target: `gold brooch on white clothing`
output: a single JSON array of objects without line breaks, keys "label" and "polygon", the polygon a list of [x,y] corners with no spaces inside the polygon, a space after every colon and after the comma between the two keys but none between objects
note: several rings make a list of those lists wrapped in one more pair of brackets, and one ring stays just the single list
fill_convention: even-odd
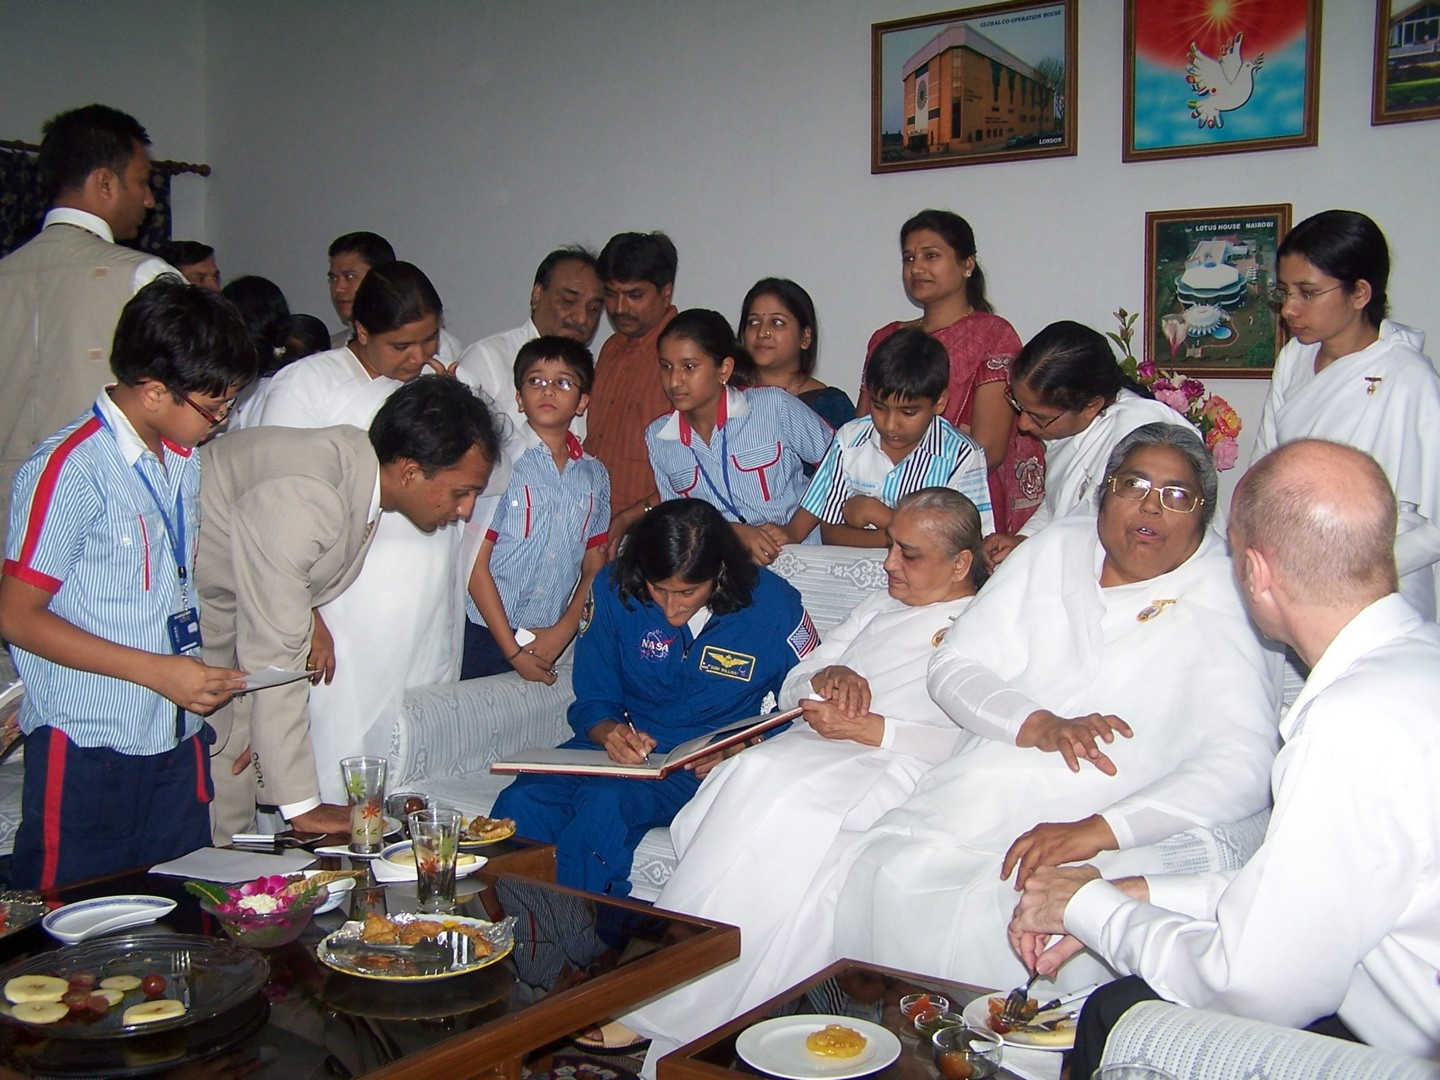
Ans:
[{"label": "gold brooch on white clothing", "polygon": [[1377,376],[1365,376],[1364,379],[1368,384],[1366,392],[1368,396],[1373,396],[1376,392],[1378,385],[1383,381],[1383,377]]},{"label": "gold brooch on white clothing", "polygon": [[931,644],[932,648],[938,648],[945,638],[949,630],[954,623],[957,616],[951,616],[946,625],[937,630],[931,639]]},{"label": "gold brooch on white clothing", "polygon": [[1178,601],[1175,599],[1159,599],[1153,601],[1137,613],[1136,619],[1140,622],[1147,622],[1159,616],[1167,606],[1173,605]]}]

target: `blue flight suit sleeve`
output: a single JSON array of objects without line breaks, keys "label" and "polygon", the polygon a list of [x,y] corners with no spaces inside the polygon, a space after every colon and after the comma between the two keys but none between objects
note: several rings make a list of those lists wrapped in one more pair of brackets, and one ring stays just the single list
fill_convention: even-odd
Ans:
[{"label": "blue flight suit sleeve", "polygon": [[596,575],[591,588],[591,614],[589,626],[577,636],[573,669],[573,684],[576,700],[569,706],[567,720],[578,736],[585,738],[594,726],[607,719],[624,720],[626,712],[620,657],[621,646],[620,601],[615,589],[612,574],[613,566],[606,566]]}]

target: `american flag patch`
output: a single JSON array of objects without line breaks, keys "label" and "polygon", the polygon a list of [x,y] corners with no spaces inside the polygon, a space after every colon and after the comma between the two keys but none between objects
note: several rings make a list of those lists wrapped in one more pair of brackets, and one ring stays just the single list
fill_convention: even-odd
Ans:
[{"label": "american flag patch", "polygon": [[802,659],[820,643],[819,635],[807,610],[803,615],[801,621],[786,639],[798,659]]}]

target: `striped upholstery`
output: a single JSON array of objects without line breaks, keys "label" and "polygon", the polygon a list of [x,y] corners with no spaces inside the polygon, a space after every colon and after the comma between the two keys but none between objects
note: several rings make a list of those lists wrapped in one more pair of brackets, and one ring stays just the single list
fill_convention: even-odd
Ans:
[{"label": "striped upholstery", "polygon": [[1152,1066],[1180,1080],[1440,1080],[1440,1064],[1406,1057],[1319,1035],[1204,1010],[1190,1009],[1164,1002],[1148,1000],[1129,1009],[1112,1030],[1102,1058],[1102,1066],[1136,1064]]}]

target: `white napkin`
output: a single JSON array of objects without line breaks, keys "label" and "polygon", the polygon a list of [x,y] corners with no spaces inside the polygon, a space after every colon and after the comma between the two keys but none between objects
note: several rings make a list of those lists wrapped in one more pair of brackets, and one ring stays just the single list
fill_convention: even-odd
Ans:
[{"label": "white napkin", "polygon": [[272,854],[206,847],[152,867],[150,873],[159,875],[187,878],[232,884],[250,881],[262,876],[291,874],[310,866],[316,861],[313,855],[304,851],[291,851],[279,854]]},{"label": "white napkin", "polygon": [[370,863],[372,872],[377,882],[386,884],[397,882],[416,881],[417,875],[414,866],[408,867],[398,866],[384,859],[375,859]]},{"label": "white napkin", "polygon": [[1056,1051],[1048,1051],[1007,1045],[1002,1048],[1000,1064],[1005,1069],[1026,1080],[1059,1080],[1064,1053]]}]

